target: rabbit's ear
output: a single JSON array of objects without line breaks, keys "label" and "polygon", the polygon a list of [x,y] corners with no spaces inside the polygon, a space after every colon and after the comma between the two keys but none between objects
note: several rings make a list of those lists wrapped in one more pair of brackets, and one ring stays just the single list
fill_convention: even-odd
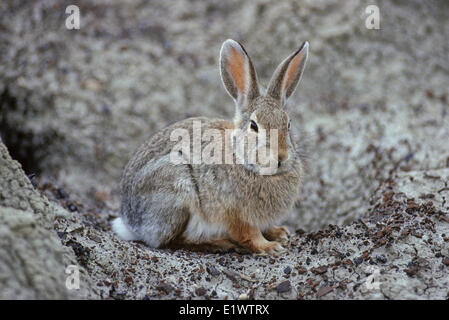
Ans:
[{"label": "rabbit's ear", "polygon": [[308,43],[306,40],[299,49],[284,60],[277,68],[268,86],[267,94],[277,100],[283,105],[288,98],[289,98],[296,88],[303,73],[307,58],[308,52]]},{"label": "rabbit's ear", "polygon": [[239,107],[242,108],[246,107],[251,101],[260,95],[258,85],[256,72],[251,60],[243,46],[234,40],[228,39],[222,45],[220,53],[220,68],[222,80],[227,91],[234,99]]}]

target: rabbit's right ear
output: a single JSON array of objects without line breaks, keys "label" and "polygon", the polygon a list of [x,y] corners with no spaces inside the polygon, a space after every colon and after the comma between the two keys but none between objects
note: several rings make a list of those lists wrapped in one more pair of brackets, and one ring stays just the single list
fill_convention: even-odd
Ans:
[{"label": "rabbit's right ear", "polygon": [[246,108],[251,101],[260,95],[259,90],[256,72],[251,60],[243,46],[234,40],[228,39],[222,45],[220,53],[220,68],[222,80],[227,91],[236,102],[237,106],[241,109]]},{"label": "rabbit's right ear", "polygon": [[296,88],[301,78],[307,60],[308,52],[308,43],[306,40],[299,49],[284,60],[277,68],[267,88],[267,94],[280,102],[281,106],[284,105],[285,101],[289,98]]}]

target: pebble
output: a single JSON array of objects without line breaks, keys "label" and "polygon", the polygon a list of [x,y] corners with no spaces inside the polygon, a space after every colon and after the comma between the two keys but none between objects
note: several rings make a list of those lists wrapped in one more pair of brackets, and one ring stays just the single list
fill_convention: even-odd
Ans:
[{"label": "pebble", "polygon": [[277,292],[280,293],[282,293],[291,291],[291,284],[289,280],[287,280],[282,282],[275,287]]},{"label": "pebble", "polygon": [[307,273],[307,269],[303,267],[298,267],[297,269],[299,274],[303,274]]},{"label": "pebble", "polygon": [[205,288],[204,287],[200,287],[196,289],[195,292],[197,296],[204,296],[207,292]]},{"label": "pebble", "polygon": [[206,269],[211,275],[215,277],[219,275],[221,273],[213,266],[209,266],[211,267],[207,267]]},{"label": "pebble", "polygon": [[445,257],[442,262],[444,262],[442,263],[446,266],[449,266],[449,258]]},{"label": "pebble", "polygon": [[329,286],[324,286],[326,287],[322,287],[318,290],[317,295],[317,297],[319,297],[323,296],[327,294],[333,290],[333,287]]},{"label": "pebble", "polygon": [[57,195],[59,199],[65,199],[69,196],[68,195],[62,188],[58,188],[57,191]]},{"label": "pebble", "polygon": [[174,289],[171,285],[164,282],[160,282],[156,287],[157,290],[165,292],[167,294],[169,294]]},{"label": "pebble", "polygon": [[218,263],[222,266],[225,266],[226,265],[226,261],[225,258],[221,257],[218,259]]},{"label": "pebble", "polygon": [[312,271],[315,274],[323,274],[327,272],[327,267],[325,266],[319,266],[321,267],[312,268],[311,272]]},{"label": "pebble", "polygon": [[376,258],[377,261],[381,263],[385,263],[387,262],[387,258],[383,255],[377,255]]},{"label": "pebble", "polygon": [[249,298],[247,294],[245,293],[242,294],[241,293],[238,299],[241,300],[248,300]]}]

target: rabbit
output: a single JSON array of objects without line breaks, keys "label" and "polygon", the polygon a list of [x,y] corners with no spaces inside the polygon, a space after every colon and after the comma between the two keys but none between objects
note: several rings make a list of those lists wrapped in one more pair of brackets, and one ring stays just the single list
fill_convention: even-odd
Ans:
[{"label": "rabbit", "polygon": [[[120,217],[113,221],[112,228],[122,239],[144,241],[149,247],[160,248],[180,247],[185,249],[202,247],[215,251],[241,250],[256,254],[268,254],[277,255],[285,250],[284,246],[289,239],[288,228],[276,225],[291,209],[299,194],[304,168],[298,146],[290,130],[290,121],[285,109],[286,102],[296,88],[304,71],[308,53],[308,41],[304,43],[278,66],[265,91],[259,84],[255,68],[243,45],[229,38],[222,45],[220,53],[220,71],[224,87],[235,102],[235,115],[233,121],[200,117],[186,119],[175,123],[158,132],[137,149],[124,169],[121,179],[121,202]],[[278,131],[276,166],[274,174],[260,174],[261,164],[248,162],[208,164],[191,162],[178,164],[171,161],[170,155],[177,141],[170,138],[175,129],[193,134],[195,122],[200,124],[202,129],[212,129],[222,134],[222,142],[228,142],[237,136],[237,131],[257,137],[262,130],[274,129]],[[235,150],[231,149],[230,154],[235,159]],[[272,148],[271,144],[265,143],[268,149]],[[202,148],[206,142],[200,139]],[[182,158],[182,150],[177,154]]]}]

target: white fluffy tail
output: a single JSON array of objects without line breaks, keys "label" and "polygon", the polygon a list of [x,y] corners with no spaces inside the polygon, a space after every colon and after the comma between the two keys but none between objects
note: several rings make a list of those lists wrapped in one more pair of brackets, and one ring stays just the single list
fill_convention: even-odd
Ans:
[{"label": "white fluffy tail", "polygon": [[127,241],[134,240],[138,240],[138,238],[129,228],[123,221],[122,218],[117,218],[113,220],[112,224],[112,228],[115,233],[121,238],[124,240],[129,240]]}]

